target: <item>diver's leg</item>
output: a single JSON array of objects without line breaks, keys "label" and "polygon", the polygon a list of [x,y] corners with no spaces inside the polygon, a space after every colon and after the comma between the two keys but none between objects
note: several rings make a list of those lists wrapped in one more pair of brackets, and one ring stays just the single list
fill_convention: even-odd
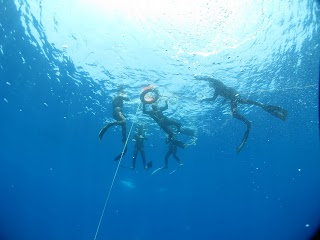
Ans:
[{"label": "diver's leg", "polygon": [[245,124],[246,122],[247,128],[248,129],[250,129],[251,125],[251,122],[244,117],[240,114],[237,111],[237,102],[233,101],[232,103],[231,101],[231,106],[232,116],[244,122]]},{"label": "diver's leg", "polygon": [[142,160],[144,168],[147,169],[146,160],[145,155],[144,148],[141,147],[140,149],[140,153]]},{"label": "diver's leg", "polygon": [[288,111],[280,107],[266,104],[263,104],[255,101],[242,99],[239,99],[239,103],[255,105],[262,108],[264,110],[276,117],[284,121],[286,119],[288,112]]},{"label": "diver's leg", "polygon": [[178,161],[179,165],[181,164],[181,160],[180,159],[177,155],[177,148],[178,147],[174,146],[172,152],[173,157]]},{"label": "diver's leg", "polygon": [[135,169],[137,156],[138,152],[138,148],[135,146],[133,154],[132,163],[132,168]]},{"label": "diver's leg", "polygon": [[124,123],[121,123],[122,131],[122,142],[125,143],[127,138],[126,133],[126,122],[122,122]]},{"label": "diver's leg", "polygon": [[181,160],[177,155],[175,152],[173,155],[174,158],[178,161],[179,165],[181,164]]},{"label": "diver's leg", "polygon": [[122,142],[125,143],[126,141],[127,136],[126,135],[126,120],[124,116],[121,111],[118,114],[117,119],[120,126],[121,124],[122,130]]},{"label": "diver's leg", "polygon": [[251,126],[251,122],[237,112],[237,103],[236,101],[232,101],[231,104],[231,108],[233,117],[234,117],[242,121],[247,124],[247,129],[240,144],[237,148],[237,152],[239,153],[243,147],[247,140],[250,130]]},{"label": "diver's leg", "polygon": [[167,133],[169,138],[172,138],[174,136],[174,132],[170,129],[168,125],[162,124],[159,126]]},{"label": "diver's leg", "polygon": [[243,104],[254,105],[259,107],[263,107],[265,105],[256,101],[250,100],[248,99],[238,98],[237,101],[239,104]]},{"label": "diver's leg", "polygon": [[165,166],[162,168],[168,168],[168,160],[169,158],[172,153],[170,149],[169,149],[165,156]]}]

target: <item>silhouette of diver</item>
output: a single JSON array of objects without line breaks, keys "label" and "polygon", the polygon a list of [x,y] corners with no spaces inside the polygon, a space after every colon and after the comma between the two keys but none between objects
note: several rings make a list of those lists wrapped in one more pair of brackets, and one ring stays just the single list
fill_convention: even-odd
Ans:
[{"label": "silhouette of diver", "polygon": [[[113,117],[116,121],[109,123],[108,123],[101,129],[99,133],[99,136],[100,142],[105,133],[109,128],[113,126],[120,125],[122,128],[122,142],[125,143],[126,141],[126,120],[122,112],[123,105],[124,105],[123,101],[127,101],[131,100],[125,95],[124,90],[123,88],[119,88],[117,96],[113,98],[113,103],[112,101],[113,109]],[[123,152],[114,158],[114,162],[120,159],[126,152],[127,151],[127,147],[126,147]]]},{"label": "silhouette of diver", "polygon": [[165,161],[164,166],[157,169],[153,171],[151,175],[152,175],[163,169],[168,169],[168,162],[169,158],[171,155],[177,160],[179,164],[177,168],[171,172],[169,173],[171,174],[177,171],[178,169],[179,168],[183,166],[183,164],[181,160],[177,155],[177,151],[178,147],[184,149],[189,144],[185,144],[178,140],[177,141],[173,135],[173,137],[167,136],[166,141],[167,144],[169,144],[167,153],[166,153],[165,157]]},{"label": "silhouette of diver", "polygon": [[144,140],[146,140],[145,132],[144,129],[143,125],[138,125],[137,128],[137,130],[132,139],[135,143],[132,161],[133,161],[132,169],[135,169],[137,156],[140,151],[140,153],[143,163],[143,165],[146,170],[152,167],[152,161],[148,162],[148,164],[146,164],[146,161],[144,147]]},{"label": "silhouette of diver", "polygon": [[109,128],[110,127],[114,126],[119,125],[122,127],[122,142],[125,143],[126,139],[126,120],[122,112],[122,110],[124,103],[122,102],[127,101],[131,100],[124,94],[123,89],[124,88],[120,88],[118,91],[118,95],[115,97],[114,98],[112,103],[113,105],[113,118],[117,121],[109,123],[108,123],[100,130],[99,135],[99,139],[102,140],[102,138],[105,133]]},{"label": "silhouette of diver", "polygon": [[165,103],[165,107],[158,107],[158,103],[153,103],[152,106],[152,110],[146,110],[146,104],[143,103],[143,113],[147,114],[152,118],[155,120],[155,121],[169,136],[171,138],[173,137],[175,133],[171,126],[175,127],[177,131],[190,136],[194,136],[195,134],[194,130],[185,128],[181,128],[182,126],[180,122],[174,120],[167,117],[162,112],[168,109],[168,104],[166,99]]},{"label": "silhouette of diver", "polygon": [[181,160],[177,155],[177,148],[179,147],[183,149],[187,146],[180,141],[175,139],[175,137],[170,137],[168,136],[166,140],[166,143],[169,144],[168,150],[165,156],[165,164],[163,168],[163,169],[167,169],[168,167],[168,162],[169,158],[171,155],[178,161],[179,165],[179,167],[183,166],[183,164]]},{"label": "silhouette of diver", "polygon": [[220,96],[228,100],[230,100],[230,104],[233,117],[242,121],[247,125],[247,129],[240,144],[237,148],[236,151],[239,153],[243,147],[247,140],[251,126],[251,122],[245,118],[245,117],[238,113],[237,108],[238,104],[245,104],[254,105],[260,107],[269,113],[278,118],[284,121],[286,119],[288,112],[284,109],[280,107],[271,105],[263,104],[252,100],[246,99],[240,96],[238,92],[234,89],[225,85],[221,81],[211,78],[200,78],[201,80],[205,80],[209,81],[210,86],[215,89],[214,96],[210,98],[203,99],[200,101],[215,101],[218,96]]}]

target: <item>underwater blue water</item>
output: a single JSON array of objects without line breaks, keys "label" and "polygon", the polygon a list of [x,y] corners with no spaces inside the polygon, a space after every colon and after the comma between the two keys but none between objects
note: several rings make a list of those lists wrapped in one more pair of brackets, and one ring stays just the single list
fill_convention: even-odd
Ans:
[{"label": "underwater blue water", "polygon": [[[186,3],[165,0],[158,3],[147,1],[79,1],[0,0],[0,209],[0,240],[34,240],[95,239],[115,239],[152,240],[163,239],[247,239],[310,239],[320,225],[319,70],[320,43],[319,22],[319,3],[309,0],[289,1],[190,1]],[[139,96],[142,88],[150,84],[157,85],[161,95],[169,101],[169,109],[166,114],[197,130],[197,144],[177,151],[185,165],[173,174],[169,174],[178,164],[172,157],[169,161],[169,170],[163,170],[151,176],[152,170],[145,171],[138,156],[136,171],[119,167],[98,234],[97,227],[118,163],[112,160],[123,148],[119,126],[107,131],[102,141],[98,141],[98,133],[105,123],[112,120],[111,98],[122,85],[131,100],[123,109],[127,119],[128,134],[133,123],[143,123],[147,126],[146,158],[153,161],[153,169],[163,166],[164,156],[167,150],[164,134],[154,122],[139,110]],[[219,98],[214,102],[201,103],[201,98],[212,96],[213,92],[205,81],[196,80],[198,75],[216,77],[248,98],[265,103],[281,106],[289,111],[287,121],[282,121],[256,107],[246,106],[239,107],[240,112],[253,122],[247,144],[238,155],[235,150],[245,130],[245,125],[231,116],[229,105]],[[121,161],[124,166],[131,166],[133,146],[131,139],[128,143],[128,151]]]}]

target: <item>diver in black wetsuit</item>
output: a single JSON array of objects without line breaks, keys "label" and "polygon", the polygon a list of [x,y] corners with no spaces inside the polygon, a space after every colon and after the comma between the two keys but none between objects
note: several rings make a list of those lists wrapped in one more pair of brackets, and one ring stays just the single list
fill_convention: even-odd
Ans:
[{"label": "diver in black wetsuit", "polygon": [[137,131],[133,137],[132,140],[135,141],[134,151],[133,154],[133,159],[132,157],[133,162],[132,169],[135,169],[138,152],[140,152],[141,158],[142,156],[143,165],[146,170],[152,167],[152,161],[148,162],[148,164],[146,164],[146,161],[144,147],[144,141],[146,138],[144,130],[143,125],[138,125],[137,130]]},{"label": "diver in black wetsuit", "polygon": [[165,106],[163,107],[158,107],[158,105],[154,103],[153,105],[152,103],[152,110],[146,110],[146,104],[143,104],[143,113],[147,114],[156,121],[159,126],[171,137],[175,134],[174,133],[173,129],[171,129],[171,126],[174,126],[177,130],[179,133],[181,130],[181,123],[178,122],[174,120],[170,119],[163,114],[163,110],[164,111],[168,109],[168,104],[166,100],[165,102]]},{"label": "diver in black wetsuit", "polygon": [[210,98],[202,99],[202,101],[215,101],[218,96],[220,96],[230,101],[231,109],[233,117],[234,117],[242,121],[247,125],[247,129],[239,146],[238,146],[236,151],[239,153],[245,144],[248,137],[251,126],[251,122],[245,118],[245,117],[238,113],[237,108],[238,104],[245,104],[254,105],[260,107],[269,113],[280,119],[284,121],[286,118],[288,113],[287,110],[281,108],[281,107],[264,104],[254,101],[248,99],[242,98],[236,90],[232,88],[228,87],[220,81],[212,78],[203,78],[201,79],[209,81],[211,87],[215,88],[214,96]]},{"label": "diver in black wetsuit", "polygon": [[173,129],[172,130],[172,126],[175,127],[178,133],[182,133],[190,136],[194,136],[194,130],[185,128],[181,129],[181,123],[167,117],[162,112],[168,109],[168,104],[166,100],[165,102],[165,106],[163,107],[158,107],[158,105],[154,103],[153,105],[152,103],[152,110],[146,110],[146,104],[143,103],[143,113],[147,114],[157,122],[157,123],[169,136],[171,138],[173,137],[175,133]]},{"label": "diver in black wetsuit", "polygon": [[[173,137],[167,136],[166,141],[167,144],[169,144],[168,150],[165,156],[165,165],[162,167],[158,168],[152,172],[151,176],[152,175],[163,169],[168,169],[168,162],[169,158],[171,155],[178,161],[179,165],[175,170],[170,173],[171,174],[175,172],[179,168],[183,166],[183,164],[181,160],[177,155],[177,148],[179,147],[183,149],[187,146],[189,145],[187,144],[185,144],[180,141],[175,139],[175,137]],[[193,144],[188,144],[191,145]]]},{"label": "diver in black wetsuit", "polygon": [[118,95],[113,99],[113,118],[117,121],[109,123],[108,123],[100,130],[99,135],[99,139],[101,140],[106,131],[111,127],[116,125],[120,125],[122,128],[122,142],[125,143],[126,139],[126,120],[122,112],[123,104],[124,106],[124,101],[128,101],[130,100],[124,93],[122,88],[121,87],[118,91]]},{"label": "diver in black wetsuit", "polygon": [[169,147],[167,152],[165,156],[165,167],[164,165],[163,169],[167,169],[168,167],[168,162],[169,158],[171,155],[178,161],[179,165],[179,167],[183,166],[183,164],[179,157],[177,155],[177,148],[179,147],[183,149],[187,146],[181,142],[177,140],[173,137],[168,136],[166,140],[166,143],[169,144]]}]

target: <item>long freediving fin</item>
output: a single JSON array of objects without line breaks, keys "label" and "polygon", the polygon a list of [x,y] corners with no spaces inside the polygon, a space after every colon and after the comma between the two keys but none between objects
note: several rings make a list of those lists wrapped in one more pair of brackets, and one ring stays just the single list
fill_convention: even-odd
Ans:
[{"label": "long freediving fin", "polygon": [[117,161],[121,159],[121,157],[122,157],[126,154],[127,150],[127,147],[126,147],[123,152],[122,152],[117,156],[114,158],[114,161]]},{"label": "long freediving fin", "polygon": [[245,144],[249,135],[249,133],[250,129],[247,129],[243,137],[242,141],[238,147],[237,146],[236,152],[239,153],[241,151]]},{"label": "long freediving fin", "polygon": [[285,121],[288,114],[288,111],[280,107],[271,105],[264,105],[262,108],[269,113],[282,120]]},{"label": "long freediving fin", "polygon": [[180,168],[184,165],[182,164],[183,163],[179,164],[179,166],[171,172],[169,173],[170,175],[174,173]]},{"label": "long freediving fin", "polygon": [[161,167],[159,168],[158,168],[151,173],[152,176],[154,174],[161,170],[166,169],[165,167]]}]

